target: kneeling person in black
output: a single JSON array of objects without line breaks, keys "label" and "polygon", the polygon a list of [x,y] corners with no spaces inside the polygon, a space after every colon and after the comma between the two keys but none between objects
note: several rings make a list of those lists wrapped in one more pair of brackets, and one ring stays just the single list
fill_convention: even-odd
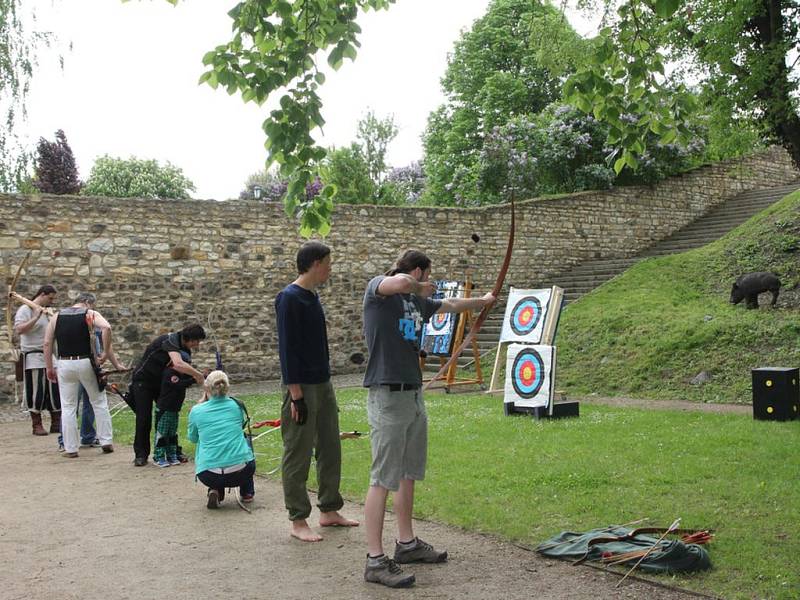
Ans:
[{"label": "kneeling person in black", "polygon": [[158,336],[145,350],[143,355],[133,373],[131,387],[136,416],[136,426],[134,442],[135,466],[145,466],[150,452],[150,440],[152,425],[152,404],[160,395],[161,385],[165,370],[170,363],[173,371],[193,377],[196,382],[203,385],[204,379],[202,373],[183,360],[180,352],[192,353],[206,336],[205,332],[199,324],[185,326],[181,331]]}]

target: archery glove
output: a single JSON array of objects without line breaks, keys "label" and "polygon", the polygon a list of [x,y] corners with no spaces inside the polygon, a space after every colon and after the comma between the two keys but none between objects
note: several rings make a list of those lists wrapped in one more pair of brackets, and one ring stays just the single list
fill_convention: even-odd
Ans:
[{"label": "archery glove", "polygon": [[292,399],[291,401],[295,408],[297,415],[297,424],[302,426],[306,423],[308,415],[308,410],[307,406],[303,397],[296,399]]}]

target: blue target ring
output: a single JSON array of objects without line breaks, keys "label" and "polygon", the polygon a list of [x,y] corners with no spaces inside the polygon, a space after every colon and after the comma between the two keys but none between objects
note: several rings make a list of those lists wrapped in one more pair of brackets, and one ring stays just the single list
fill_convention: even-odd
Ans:
[{"label": "blue target ring", "polygon": [[537,351],[530,349],[523,349],[517,355],[514,360],[512,370],[512,383],[514,390],[518,396],[524,399],[529,399],[535,397],[540,390],[544,381],[545,369],[543,360]]},{"label": "blue target ring", "polygon": [[515,305],[510,314],[510,326],[515,334],[521,336],[525,336],[531,333],[536,327],[540,321],[542,316],[542,309],[540,300],[533,296],[528,296],[520,299]]}]

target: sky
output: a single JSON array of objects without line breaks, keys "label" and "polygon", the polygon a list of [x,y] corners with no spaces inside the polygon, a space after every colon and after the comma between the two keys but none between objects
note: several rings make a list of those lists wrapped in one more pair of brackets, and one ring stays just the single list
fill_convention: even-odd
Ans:
[{"label": "sky", "polygon": [[[261,107],[196,82],[203,72],[202,56],[214,47],[229,40],[231,23],[227,14],[235,0],[184,0],[175,7],[163,0],[33,0],[39,28],[55,32],[58,41],[42,54],[29,97],[26,136],[32,144],[41,136],[53,140],[56,129],[63,129],[77,160],[81,179],[87,179],[95,159],[104,155],[153,159],[178,165],[197,187],[194,197],[222,200],[237,197],[249,175],[263,168],[266,157],[261,123],[270,110],[269,102]],[[387,11],[372,12],[359,16],[361,49],[355,62],[346,61],[339,71],[331,72],[320,92],[326,126],[317,141],[326,146],[344,146],[355,140],[357,122],[370,108],[380,117],[392,115],[400,132],[388,149],[387,160],[391,166],[403,166],[422,157],[421,137],[429,113],[444,101],[439,82],[447,64],[447,56],[462,31],[483,15],[490,0],[400,0]]]}]

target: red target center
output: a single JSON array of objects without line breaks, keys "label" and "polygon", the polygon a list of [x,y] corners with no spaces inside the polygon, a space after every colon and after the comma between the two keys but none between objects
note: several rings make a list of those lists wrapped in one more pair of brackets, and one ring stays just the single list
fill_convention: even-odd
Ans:
[{"label": "red target center", "polygon": [[521,382],[526,386],[529,386],[533,384],[537,377],[537,370],[536,366],[534,362],[530,360],[525,360],[527,361],[523,362],[519,370],[520,378]]}]

